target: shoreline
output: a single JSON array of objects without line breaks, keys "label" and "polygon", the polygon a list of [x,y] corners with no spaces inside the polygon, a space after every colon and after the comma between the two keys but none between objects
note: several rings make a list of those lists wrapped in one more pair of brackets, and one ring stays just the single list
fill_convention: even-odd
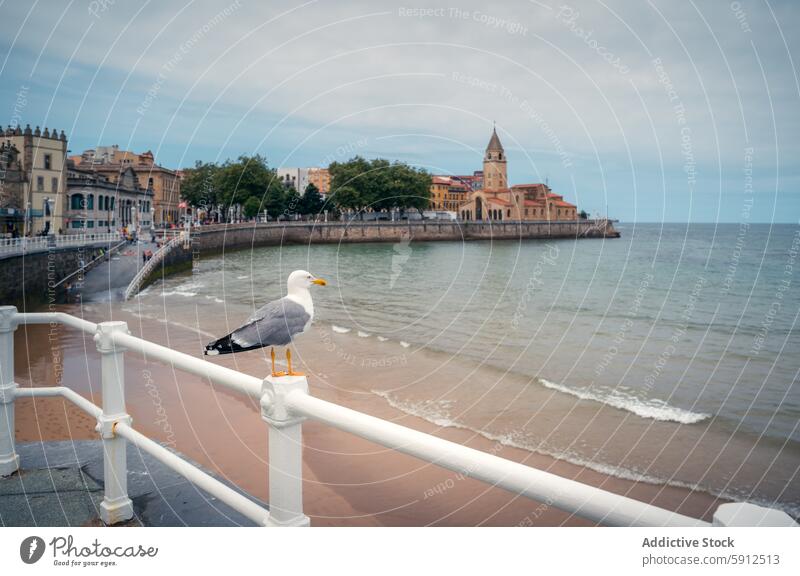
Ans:
[{"label": "shoreline", "polygon": [[[542,503],[537,503],[317,423],[308,421],[304,426],[304,508],[315,526],[417,525],[490,526],[542,525],[547,526],[592,524]],[[208,385],[202,380],[128,354],[126,358],[126,386],[128,409],[138,430],[171,446],[258,497],[267,500],[267,432],[254,401]],[[524,464],[708,521],[715,508],[724,500],[690,489],[632,481],[604,474],[562,460],[494,442],[472,431],[440,426],[398,410],[363,386],[341,387],[348,379],[347,369],[336,374],[308,370],[312,395],[391,421]],[[18,442],[95,438],[94,420],[60,399],[27,399],[18,401],[16,426]],[[99,404],[99,362],[91,339],[66,332],[63,336],[73,357],[67,358],[63,382],[66,386],[83,379],[87,385],[78,392]],[[197,354],[202,336],[186,329],[142,319],[117,310],[114,319],[127,320],[132,332],[185,352]],[[267,373],[266,355],[252,354],[225,358],[218,363],[252,374]],[[43,362],[33,362],[28,374],[17,374],[20,384],[52,385],[56,378]],[[330,357],[310,344],[299,347],[298,358],[322,357],[313,366],[330,365]],[[42,326],[22,329],[32,341]],[[27,355],[26,346],[17,345],[18,356]],[[23,356],[16,365],[25,366]]]}]

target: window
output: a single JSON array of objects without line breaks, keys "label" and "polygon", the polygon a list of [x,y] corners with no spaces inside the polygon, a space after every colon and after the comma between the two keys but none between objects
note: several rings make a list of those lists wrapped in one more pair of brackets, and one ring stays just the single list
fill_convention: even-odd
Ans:
[{"label": "window", "polygon": [[44,169],[49,170],[51,170],[51,155],[49,154],[44,154]]},{"label": "window", "polygon": [[87,220],[87,227],[90,228],[94,228],[94,224],[95,224],[93,220],[89,220],[88,222]]},{"label": "window", "polygon": [[529,213],[529,209],[527,207],[525,210],[525,214],[527,217]]},{"label": "window", "polygon": [[43,192],[44,190],[44,177],[40,176],[37,176],[37,191]]},{"label": "window", "polygon": [[87,210],[93,210],[94,208],[94,195],[89,193],[87,201],[87,207],[86,205]]},{"label": "window", "polygon": [[59,188],[59,179],[55,177],[54,176],[51,180],[51,182],[52,192],[57,193]]},{"label": "window", "polygon": [[509,208],[507,211],[507,216],[510,217],[511,215],[511,211]]},{"label": "window", "polygon": [[83,207],[83,195],[79,194],[73,194],[70,198],[70,210],[81,210]]},{"label": "window", "polygon": [[71,222],[71,226],[73,229],[82,228],[84,227],[84,222],[79,220],[75,220]]}]

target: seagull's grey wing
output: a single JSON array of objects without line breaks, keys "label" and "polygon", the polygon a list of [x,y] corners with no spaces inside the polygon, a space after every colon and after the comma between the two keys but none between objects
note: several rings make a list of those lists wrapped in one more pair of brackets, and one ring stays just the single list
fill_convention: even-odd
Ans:
[{"label": "seagull's grey wing", "polygon": [[287,298],[283,298],[268,303],[257,311],[248,323],[231,333],[231,341],[243,348],[250,348],[258,346],[287,345],[295,335],[303,331],[311,317],[302,306],[294,301]]}]

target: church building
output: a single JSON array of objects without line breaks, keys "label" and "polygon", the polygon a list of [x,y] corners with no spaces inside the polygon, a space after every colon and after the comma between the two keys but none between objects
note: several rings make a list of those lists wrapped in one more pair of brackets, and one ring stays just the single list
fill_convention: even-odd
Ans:
[{"label": "church building", "polygon": [[546,184],[538,183],[508,186],[506,155],[497,133],[494,129],[485,153],[483,165],[483,188],[470,193],[466,202],[458,205],[458,215],[461,220],[554,221],[573,221],[578,219],[577,206],[565,201],[561,195],[555,194]]}]

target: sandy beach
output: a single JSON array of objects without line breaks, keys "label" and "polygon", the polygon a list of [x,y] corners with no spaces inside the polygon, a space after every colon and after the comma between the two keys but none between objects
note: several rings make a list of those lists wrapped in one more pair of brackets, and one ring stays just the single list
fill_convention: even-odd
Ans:
[{"label": "sandy beach", "polygon": [[[543,503],[534,502],[314,422],[304,424],[304,507],[314,526],[466,526],[589,525],[583,520]],[[260,417],[255,402],[129,352],[126,356],[126,397],[137,430],[164,442],[258,497],[267,501],[267,427]],[[315,328],[298,343],[296,356],[308,374],[312,395],[565,477],[707,520],[720,501],[702,492],[625,480],[487,439],[468,430],[439,426],[393,408],[370,390],[388,386],[415,370],[422,379],[432,370],[423,357],[392,362],[378,349],[383,365],[377,365],[355,337],[333,343],[327,330]],[[48,326],[21,327],[16,334],[17,379],[21,386],[54,385],[60,372],[62,382],[99,405],[100,401],[99,358],[91,338],[60,327],[53,336]],[[18,442],[96,438],[93,420],[61,399],[21,399],[16,406],[16,433]],[[206,336],[202,332],[140,318],[116,308],[113,318],[127,321],[132,333],[199,357]],[[261,377],[269,373],[264,350],[216,359],[218,363]],[[439,371],[438,377],[458,379],[470,367],[453,365]],[[64,357],[53,363],[52,349],[64,347]],[[83,310],[87,318],[95,320],[91,310]],[[365,379],[365,366],[372,378]]]}]

